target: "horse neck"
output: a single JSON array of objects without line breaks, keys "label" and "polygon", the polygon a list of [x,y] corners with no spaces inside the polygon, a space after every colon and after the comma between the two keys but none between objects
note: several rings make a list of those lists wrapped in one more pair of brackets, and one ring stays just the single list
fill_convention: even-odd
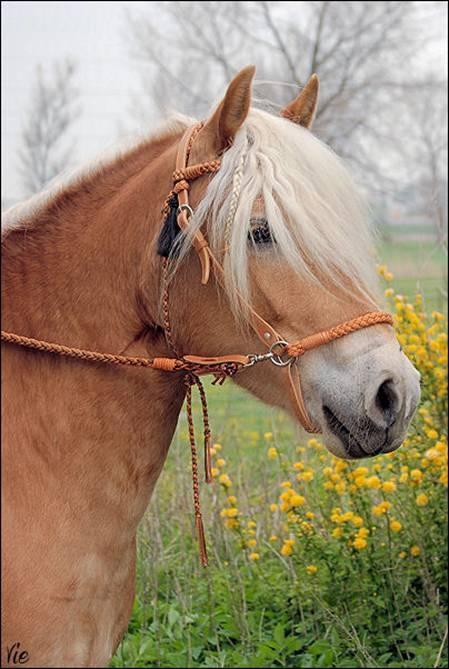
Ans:
[{"label": "horse neck", "polygon": [[[8,231],[3,242],[3,329],[27,336],[71,346],[104,352],[149,356],[170,355],[157,314],[160,291],[160,260],[154,252],[154,243],[160,227],[161,209],[173,168],[176,145],[173,136],[140,147],[116,164],[69,188],[22,226]],[[98,504],[104,504],[104,497],[96,498],[99,483],[109,484],[109,504],[127,489],[134,502],[127,505],[134,527],[145,507],[164,460],[175,429],[184,394],[182,378],[150,370],[119,368],[110,369],[8,346],[5,355],[5,396],[11,421],[11,448],[19,443],[24,461],[33,460],[33,466],[43,467],[48,458],[33,458],[34,450],[46,451],[53,467],[59,467],[55,454],[63,455],[71,467],[60,476],[69,476],[67,483],[74,496],[78,494],[69,480],[83,480],[84,488],[78,492],[81,506],[91,493]],[[103,480],[110,471],[119,472],[112,482]],[[147,304],[142,304],[141,290],[144,279]],[[18,425],[14,406],[23,406]],[[129,485],[129,475],[137,476],[138,486]],[[51,439],[43,432],[52,424]]]},{"label": "horse neck", "polygon": [[[151,250],[160,225],[162,204],[169,184],[174,161],[174,140],[170,136],[142,145],[114,163],[68,187],[28,220],[23,220],[20,226],[7,230],[3,242],[3,307],[4,327],[29,336],[79,347],[118,352],[138,335],[145,323],[157,323],[157,295],[160,291],[160,260]],[[145,273],[146,300],[151,294],[153,313],[149,313],[149,304],[142,305],[139,291]]]}]

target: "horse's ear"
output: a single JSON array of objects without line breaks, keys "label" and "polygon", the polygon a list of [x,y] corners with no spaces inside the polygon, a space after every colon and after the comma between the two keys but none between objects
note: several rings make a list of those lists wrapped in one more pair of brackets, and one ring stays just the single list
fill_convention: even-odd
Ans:
[{"label": "horse's ear", "polygon": [[232,141],[236,133],[246,119],[250,107],[251,99],[252,82],[255,72],[255,66],[251,65],[244,68],[233,78],[228,87],[224,97],[204,127],[203,132],[213,138],[215,144],[215,148],[220,151],[226,148]]},{"label": "horse's ear", "polygon": [[319,88],[319,80],[317,74],[312,74],[306,85],[295,99],[286,107],[281,111],[281,115],[295,123],[310,129],[313,123],[317,107]]}]

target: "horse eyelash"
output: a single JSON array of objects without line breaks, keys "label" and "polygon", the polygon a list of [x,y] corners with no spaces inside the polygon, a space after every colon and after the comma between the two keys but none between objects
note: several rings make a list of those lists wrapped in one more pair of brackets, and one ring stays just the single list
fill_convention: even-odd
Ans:
[{"label": "horse eyelash", "polygon": [[252,218],[250,221],[250,229],[248,233],[248,240],[254,244],[270,244],[274,242],[269,226],[268,221],[262,217]]}]

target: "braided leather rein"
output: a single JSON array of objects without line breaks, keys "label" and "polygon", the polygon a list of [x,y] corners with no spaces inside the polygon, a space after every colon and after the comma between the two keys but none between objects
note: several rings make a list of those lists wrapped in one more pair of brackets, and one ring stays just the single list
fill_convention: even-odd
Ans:
[{"label": "braided leather rein", "polygon": [[[204,436],[205,481],[212,482],[210,445],[211,441],[206,394],[199,375],[210,374],[215,376],[215,382],[223,383],[225,379],[268,359],[279,367],[291,367],[294,362],[308,351],[336,340],[353,332],[379,324],[394,325],[391,314],[381,311],[369,312],[333,327],[313,334],[295,342],[288,343],[265,321],[251,308],[251,325],[265,347],[269,349],[266,353],[241,354],[212,357],[179,354],[174,344],[169,317],[169,297],[167,275],[168,261],[165,257],[163,261],[163,316],[165,337],[174,357],[162,357],[148,358],[118,355],[70,347],[1,330],[1,338],[3,342],[42,352],[94,363],[150,368],[158,371],[183,373],[186,386],[186,406],[192,464],[193,497],[195,513],[195,521],[200,550],[201,565],[206,566],[208,562],[200,505],[197,458],[192,409],[192,386],[196,385],[199,391],[202,407]],[[220,167],[221,159],[188,166],[188,160],[194,140],[204,124],[200,123],[185,132],[178,149],[176,169],[173,173],[173,187],[165,202],[163,213],[166,214],[171,197],[178,197],[177,221],[181,230],[185,232],[189,226],[188,220],[193,213],[188,201],[190,182],[204,175],[215,173]],[[223,269],[213,254],[201,232],[197,232],[192,241],[201,263],[203,284],[208,282],[210,262],[216,271],[217,280],[222,283]],[[307,416],[300,388],[294,390],[292,397],[297,406],[297,413],[302,424],[310,432],[318,431]],[[290,385],[293,386],[293,378],[289,375]]]}]

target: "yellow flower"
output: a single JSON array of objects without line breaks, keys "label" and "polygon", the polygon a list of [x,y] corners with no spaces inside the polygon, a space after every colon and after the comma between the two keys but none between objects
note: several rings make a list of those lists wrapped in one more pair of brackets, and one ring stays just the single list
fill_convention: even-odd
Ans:
[{"label": "yellow flower", "polygon": [[289,481],[285,481],[280,484],[280,487],[289,488],[293,487],[292,486],[292,483]]},{"label": "yellow flower", "polygon": [[290,499],[290,505],[293,507],[300,506],[304,505],[306,500],[305,499],[302,495],[297,494],[293,494],[291,498]]},{"label": "yellow flower", "polygon": [[212,468],[211,471],[212,477],[215,478],[220,474],[218,473],[220,473],[218,468]]},{"label": "yellow flower", "polygon": [[227,518],[224,523],[226,528],[230,529],[234,529],[239,527],[240,524],[238,519],[234,518]]},{"label": "yellow flower", "polygon": [[357,535],[358,537],[364,539],[366,539],[369,535],[369,529],[364,527],[362,527],[358,530]]},{"label": "yellow flower", "polygon": [[390,297],[394,295],[394,290],[391,288],[387,288],[384,293],[385,297]]},{"label": "yellow flower", "polygon": [[352,519],[351,520],[352,524],[356,527],[360,527],[363,525],[363,521],[364,522],[362,517],[358,515],[354,515]]},{"label": "yellow flower", "polygon": [[413,469],[410,473],[410,477],[412,481],[416,482],[420,482],[422,480],[423,476],[423,474],[421,470],[417,469]]},{"label": "yellow flower", "polygon": [[315,565],[311,564],[306,567],[306,570],[309,575],[313,575],[317,573],[318,569]]},{"label": "yellow flower", "polygon": [[416,504],[421,507],[425,506],[427,505],[429,500],[427,495],[424,493],[420,493],[416,498]]},{"label": "yellow flower", "polygon": [[217,466],[221,467],[225,466],[226,462],[223,458],[218,458],[216,462]]},{"label": "yellow flower", "polygon": [[372,510],[373,514],[377,516],[380,516],[386,513],[391,507],[391,503],[390,503],[386,501],[379,503],[378,505],[373,507]]},{"label": "yellow flower", "polygon": [[273,433],[271,432],[268,432],[264,433],[264,438],[268,441],[272,440],[273,438]]},{"label": "yellow flower", "polygon": [[228,502],[231,504],[235,504],[237,502],[237,498],[234,496],[232,495],[228,497]]},{"label": "yellow flower", "polygon": [[420,546],[415,545],[411,547],[410,552],[412,556],[416,557],[420,555],[421,551],[419,547]]},{"label": "yellow flower", "polygon": [[383,491],[387,493],[394,492],[396,489],[396,485],[393,481],[389,480],[391,481],[385,481],[382,486]]},{"label": "yellow flower", "polygon": [[302,480],[306,481],[307,482],[311,481],[314,477],[313,471],[309,470],[301,474],[298,474],[297,477],[299,480],[299,476],[302,476]]},{"label": "yellow flower", "polygon": [[430,439],[438,439],[438,434],[435,429],[431,429],[427,431],[427,435],[429,438]]},{"label": "yellow flower", "polygon": [[390,522],[390,529],[394,532],[399,532],[402,528],[402,526],[400,522],[395,519],[392,519]]},{"label": "yellow flower", "polygon": [[362,550],[367,547],[367,543],[366,539],[359,537],[358,537],[354,540],[353,545],[356,550]]},{"label": "yellow flower", "polygon": [[247,527],[251,529],[256,527],[257,525],[257,523],[255,521],[251,520],[249,520],[247,524]]},{"label": "yellow flower", "polygon": [[312,519],[315,518],[315,514],[313,512],[308,511],[308,513],[307,511],[305,515],[308,519]]},{"label": "yellow flower", "polygon": [[270,542],[274,542],[278,540],[278,537],[275,535],[271,535],[269,539]]},{"label": "yellow flower", "polygon": [[215,443],[214,445],[213,443],[213,448],[217,451],[221,450],[222,448],[221,444],[217,443]]},{"label": "yellow flower", "polygon": [[281,549],[281,555],[285,556],[283,557],[288,557],[292,555],[293,551],[292,545],[285,542],[284,543]]},{"label": "yellow flower", "polygon": [[405,551],[401,551],[399,554],[399,558],[403,559],[407,556],[406,555]]},{"label": "yellow flower", "polygon": [[340,527],[336,527],[332,532],[332,536],[335,538],[339,538],[341,537],[343,533],[343,529]]},{"label": "yellow flower", "polygon": [[294,469],[299,470],[303,470],[304,468],[304,463],[300,461],[293,463],[293,465]]},{"label": "yellow flower", "polygon": [[277,511],[278,507],[278,505],[273,503],[269,506],[271,512],[273,512],[273,513]]},{"label": "yellow flower", "polygon": [[270,447],[267,452],[268,458],[273,460],[274,458],[275,460],[278,456],[278,452],[276,448],[274,447]]},{"label": "yellow flower", "polygon": [[373,489],[379,489],[382,485],[380,480],[378,476],[372,475],[374,476],[369,477],[366,482],[367,487]]},{"label": "yellow flower", "polygon": [[254,539],[249,539],[246,543],[248,547],[255,547],[257,543],[258,542]]},{"label": "yellow flower", "polygon": [[249,556],[249,559],[253,561],[258,561],[260,558],[260,554],[256,552],[251,552]]},{"label": "yellow flower", "polygon": [[222,474],[221,476],[220,474],[219,480],[220,484],[227,488],[231,486],[232,484],[232,482],[227,474]]}]

